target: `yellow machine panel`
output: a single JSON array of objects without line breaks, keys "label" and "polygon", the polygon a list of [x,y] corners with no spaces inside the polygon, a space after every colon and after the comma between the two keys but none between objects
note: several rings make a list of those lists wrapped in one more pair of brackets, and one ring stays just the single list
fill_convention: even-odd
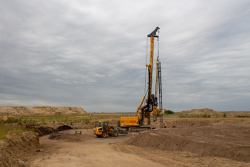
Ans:
[{"label": "yellow machine panel", "polygon": [[137,117],[121,117],[120,120],[120,124],[121,128],[123,126],[139,126],[139,118]]},{"label": "yellow machine panel", "polygon": [[97,127],[93,129],[93,134],[97,135],[101,135],[103,131],[103,128],[101,127]]}]

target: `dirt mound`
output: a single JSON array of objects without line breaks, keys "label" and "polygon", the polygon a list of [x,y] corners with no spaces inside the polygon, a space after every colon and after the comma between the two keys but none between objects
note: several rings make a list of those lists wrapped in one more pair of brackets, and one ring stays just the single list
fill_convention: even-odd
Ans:
[{"label": "dirt mound", "polygon": [[181,114],[190,114],[188,115],[193,114],[210,114],[208,115],[214,114],[218,114],[218,112],[213,110],[214,109],[210,109],[207,108],[203,109],[194,109],[187,111],[182,111]]},{"label": "dirt mound", "polygon": [[68,134],[54,133],[56,134],[51,134],[49,137],[49,139],[56,140],[61,140],[69,142],[79,142],[87,140],[85,139],[89,137],[87,134],[87,136],[83,134],[79,135],[81,134],[75,134],[77,135],[73,134]]},{"label": "dirt mound", "polygon": [[2,106],[4,107],[0,107],[0,114],[9,115],[86,115],[87,113],[86,111],[81,108],[73,107],[58,107],[42,106],[38,106],[31,108],[20,106]]},{"label": "dirt mound", "polygon": [[201,119],[197,120],[189,119],[182,119],[178,120],[167,120],[163,122],[166,122],[167,126],[167,128],[174,128],[189,127],[196,127],[205,126],[212,125],[213,122],[210,120]]},{"label": "dirt mound", "polygon": [[38,136],[31,132],[25,132],[21,134],[17,136],[18,135],[6,135],[7,140],[1,140],[0,143],[0,166],[2,167],[6,167],[15,166],[20,167],[29,166],[28,162],[27,162],[31,156],[32,155],[40,148],[39,140]]},{"label": "dirt mound", "polygon": [[250,129],[242,125],[228,125],[226,126],[225,125],[221,126],[193,127],[181,128],[177,128],[161,129],[142,132],[137,135],[134,139],[132,138],[125,142],[126,144],[130,144],[142,147],[150,147],[157,148],[161,150],[172,151],[183,151],[195,153],[204,156],[218,157],[222,157],[235,160],[240,161],[250,162],[250,145],[248,141],[250,137]]}]

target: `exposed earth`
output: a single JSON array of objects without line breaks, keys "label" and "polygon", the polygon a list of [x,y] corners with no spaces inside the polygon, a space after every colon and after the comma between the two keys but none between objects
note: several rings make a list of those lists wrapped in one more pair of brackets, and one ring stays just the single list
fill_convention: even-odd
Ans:
[{"label": "exposed earth", "polygon": [[77,129],[82,131],[81,135],[75,135],[75,129],[63,131],[56,135],[47,135],[40,138],[40,143],[42,148],[40,153],[35,156],[31,162],[31,166],[39,167],[46,166],[92,166],[178,166],[250,166],[250,145],[248,141],[250,134],[250,126],[248,123],[238,124],[233,123],[231,124],[216,124],[207,126],[179,128],[173,128],[159,129],[137,133],[130,133],[126,135],[119,135],[118,137],[98,138],[92,134],[92,130],[82,129]]},{"label": "exposed earth", "polygon": [[46,166],[61,167],[66,166],[64,167],[72,166],[70,167],[79,166],[87,167],[90,166],[141,166],[164,166],[164,165],[151,161],[139,156],[118,151],[116,152],[117,144],[127,139],[132,136],[132,134],[126,135],[119,135],[118,137],[98,138],[92,134],[92,131],[88,131],[85,129],[81,129],[83,135],[74,135],[77,137],[72,138],[76,130],[68,130],[63,132],[61,136],[65,136],[63,138],[59,138],[52,140],[49,139],[49,136],[44,136],[40,138],[40,142],[42,147],[40,154],[34,157],[34,160],[31,164],[31,166],[38,167]]},{"label": "exposed earth", "polygon": [[194,153],[202,156],[218,157],[222,157],[234,160],[250,163],[250,145],[249,141],[250,133],[250,129],[248,125],[229,124],[227,125],[222,125],[199,127],[175,128],[164,129],[160,129],[142,132],[133,139],[130,139],[124,143],[141,147],[145,147],[154,148],[161,150],[168,151],[182,151]]},{"label": "exposed earth", "polygon": [[31,132],[25,132],[18,135],[14,135],[10,134],[6,135],[6,140],[0,140],[0,166],[3,167],[16,167],[16,166],[20,167],[24,167],[29,166],[29,162],[33,156],[37,153],[36,151],[40,149],[39,138],[38,136]]},{"label": "exposed earth", "polygon": [[[40,125],[34,124],[34,126],[42,132],[41,136],[38,144],[38,137],[30,132],[26,132],[20,136],[8,135],[5,142],[1,141],[0,149],[1,151],[0,157],[2,162],[9,161],[2,166],[29,166],[33,167],[94,166],[186,166],[240,166],[238,167],[250,166],[250,146],[249,142],[250,134],[250,118],[163,118],[168,127],[160,130],[158,121],[152,124],[157,129],[138,133],[132,132],[116,137],[98,138],[92,134],[92,129],[74,129],[78,127],[85,127],[78,125],[72,126],[73,129],[64,130],[70,126],[53,124]],[[31,127],[33,124],[25,124]],[[78,130],[78,134],[74,133]],[[47,129],[49,134],[47,136]]]},{"label": "exposed earth", "polygon": [[193,114],[209,114],[207,115],[215,114],[219,114],[219,112],[215,111],[212,109],[204,108],[206,109],[197,109],[187,110],[180,112],[183,114],[190,114],[188,115]]},{"label": "exposed earth", "polygon": [[8,114],[9,116],[14,115],[14,116],[17,115],[83,115],[87,114],[87,112],[81,108],[73,107],[57,107],[43,106],[39,106],[31,108],[20,106],[3,106],[1,107],[0,108],[0,115],[4,115]]}]

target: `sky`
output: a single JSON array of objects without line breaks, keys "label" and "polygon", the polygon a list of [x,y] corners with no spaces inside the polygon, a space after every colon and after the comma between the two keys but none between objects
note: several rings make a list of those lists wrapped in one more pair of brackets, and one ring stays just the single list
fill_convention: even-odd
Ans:
[{"label": "sky", "polygon": [[[24,106],[28,107],[41,106],[63,107],[61,106],[81,107],[88,112],[135,112],[140,103],[145,91],[146,63],[149,63],[149,47],[150,41],[147,37],[156,27],[160,26],[159,41],[155,40],[154,57],[154,68],[159,46],[159,57],[162,68],[162,93],[163,108],[178,112],[185,110],[208,108],[218,111],[250,111],[250,0],[214,0],[208,1],[192,0],[166,1],[130,0],[126,1],[108,0],[102,1],[90,0],[52,0],[48,1],[34,0],[0,0],[0,106]],[[155,68],[153,74],[153,86],[155,81]]]}]

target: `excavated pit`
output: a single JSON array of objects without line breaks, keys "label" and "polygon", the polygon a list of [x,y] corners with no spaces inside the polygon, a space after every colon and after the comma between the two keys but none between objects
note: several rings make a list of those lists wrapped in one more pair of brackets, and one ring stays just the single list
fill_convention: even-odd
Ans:
[{"label": "excavated pit", "polygon": [[57,133],[59,131],[67,130],[72,129],[74,129],[71,126],[67,125],[57,126],[59,125],[46,125],[34,123],[28,123],[30,124],[26,124],[25,127],[31,129],[35,129],[33,130],[39,134],[39,136],[43,136],[48,134]]},{"label": "excavated pit", "polygon": [[64,126],[60,126],[56,129],[59,131],[68,130],[69,129],[73,129],[73,128],[67,125],[62,125]]}]

